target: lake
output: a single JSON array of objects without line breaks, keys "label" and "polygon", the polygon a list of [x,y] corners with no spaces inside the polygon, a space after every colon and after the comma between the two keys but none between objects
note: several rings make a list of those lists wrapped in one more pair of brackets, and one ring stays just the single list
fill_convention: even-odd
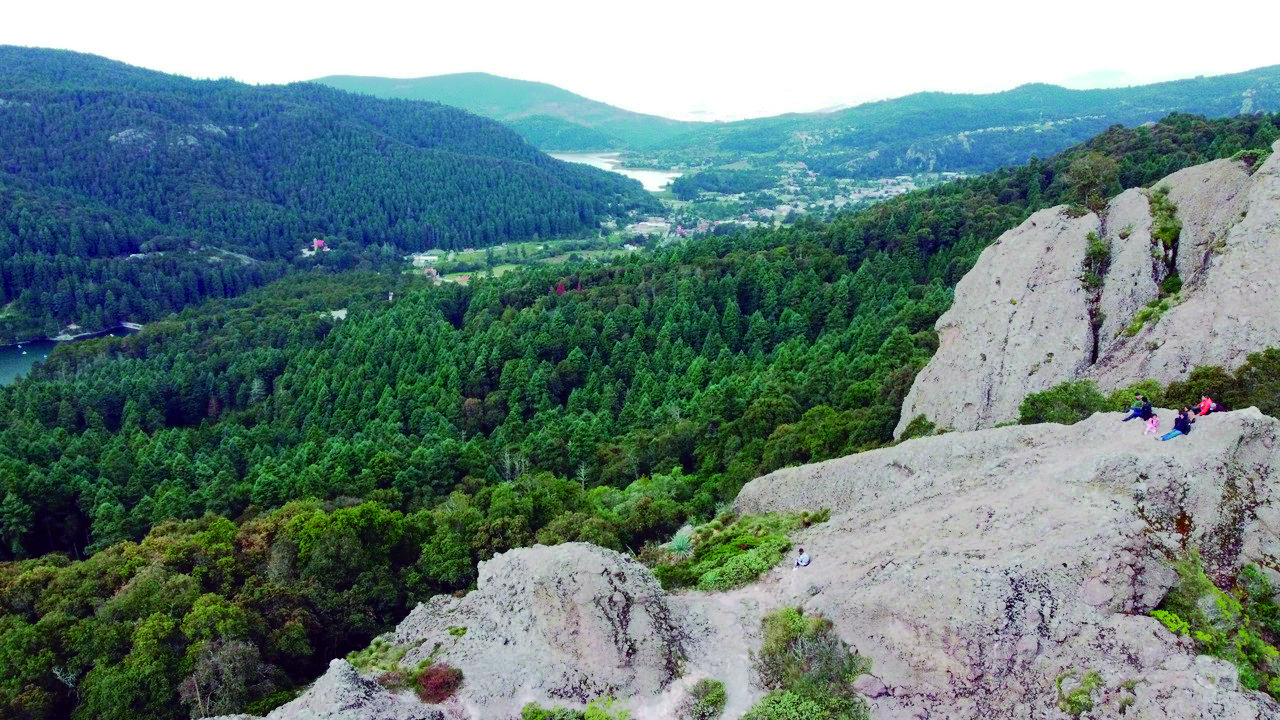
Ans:
[{"label": "lake", "polygon": [[644,169],[625,168],[620,166],[617,153],[571,154],[548,153],[554,158],[565,161],[588,165],[620,174],[640,181],[646,190],[655,192],[662,190],[674,179],[683,175],[679,172]]},{"label": "lake", "polygon": [[[21,347],[13,346],[0,347],[0,385],[11,384],[23,376],[38,362],[45,359],[59,343],[49,340],[24,342]],[[124,328],[118,328],[111,331],[97,334],[92,337],[102,337],[108,335],[120,337],[136,331]],[[92,339],[87,337],[80,340]]]}]

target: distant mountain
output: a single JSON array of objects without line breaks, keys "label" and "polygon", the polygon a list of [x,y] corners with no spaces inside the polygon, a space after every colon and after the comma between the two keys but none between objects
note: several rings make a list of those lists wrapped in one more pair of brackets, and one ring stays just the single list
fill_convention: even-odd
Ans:
[{"label": "distant mountain", "polygon": [[321,260],[340,267],[395,258],[405,252],[434,247],[484,246],[522,238],[556,236],[592,230],[605,218],[659,207],[638,182],[607,171],[553,160],[497,122],[440,104],[381,100],[312,84],[254,87],[227,80],[201,81],[137,68],[95,56],[0,45],[0,336],[54,330],[71,321],[92,327],[155,317],[209,296],[231,295],[283,273],[316,234],[329,238],[330,250]]},{"label": "distant mountain", "polygon": [[484,73],[462,73],[410,79],[346,76],[319,77],[315,82],[351,92],[386,98],[433,101],[460,108],[506,123],[543,150],[577,151],[615,150],[643,148],[661,144],[704,125],[628,111],[586,98],[550,84],[505,78]]},{"label": "distant mountain", "polygon": [[757,165],[768,165],[781,160],[801,161],[820,173],[849,177],[877,177],[926,171],[982,172],[1023,162],[1033,155],[1044,157],[1081,142],[1116,124],[1133,126],[1179,112],[1218,117],[1280,109],[1280,65],[1235,74],[1113,89],[1073,90],[1046,84],[1031,84],[995,94],[955,94],[927,92],[826,113],[793,114],[705,126],[669,142],[655,156],[660,165],[681,162],[727,163],[754,157]]}]

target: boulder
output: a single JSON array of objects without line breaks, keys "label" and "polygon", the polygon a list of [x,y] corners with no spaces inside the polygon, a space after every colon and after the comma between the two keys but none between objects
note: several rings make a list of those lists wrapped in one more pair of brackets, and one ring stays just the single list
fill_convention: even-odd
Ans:
[{"label": "boulder", "polygon": [[551,547],[537,546],[509,551],[479,565],[478,588],[462,599],[440,595],[414,609],[388,639],[395,645],[409,648],[400,663],[409,668],[431,657],[463,670],[465,680],[457,698],[475,718],[515,717],[530,700],[546,705],[580,706],[601,695],[623,698],[657,695],[679,675],[684,643],[659,584],[646,567],[619,553],[582,542]]},{"label": "boulder", "polygon": [[1280,422],[1251,409],[1201,418],[1189,436],[1156,442],[1135,423],[1121,424],[1119,413],[1101,414],[1075,425],[1016,426],[910,440],[898,446],[772,473],[748,483],[735,502],[741,512],[791,511],[828,506],[833,517],[796,537],[814,560],[807,569],[776,569],[760,585],[775,588],[780,603],[798,603],[829,616],[846,641],[873,660],[875,676],[858,686],[871,698],[873,718],[1059,719],[1056,680],[1091,671],[1100,673],[1103,685],[1093,694],[1094,716],[1144,718],[1280,718],[1280,705],[1238,684],[1234,668],[1221,660],[1194,657],[1189,644],[1148,615],[1177,580],[1171,561],[1188,547],[1200,548],[1210,573],[1235,573],[1246,561],[1276,568],[1280,550],[1276,529]]}]

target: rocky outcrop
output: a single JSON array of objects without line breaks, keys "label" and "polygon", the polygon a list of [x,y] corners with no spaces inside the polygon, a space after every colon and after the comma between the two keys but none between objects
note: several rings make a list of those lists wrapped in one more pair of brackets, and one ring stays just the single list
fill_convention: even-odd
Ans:
[{"label": "rocky outcrop", "polygon": [[1280,153],[1276,153],[1250,177],[1238,163],[1222,160],[1178,172],[1156,185],[1167,185],[1183,226],[1178,245],[1176,264],[1184,287],[1177,302],[1155,322],[1147,322],[1135,336],[1120,334],[1106,340],[1111,344],[1089,373],[1104,388],[1118,387],[1149,377],[1165,382],[1181,379],[1198,365],[1219,365],[1233,370],[1245,361],[1246,354],[1280,344],[1280,275],[1275,271],[1280,262]]},{"label": "rocky outcrop", "polygon": [[[1197,365],[1240,366],[1248,354],[1280,343],[1280,276],[1274,270],[1280,263],[1280,152],[1250,175],[1240,162],[1221,160],[1178,171],[1155,185],[1167,187],[1182,227],[1173,263],[1184,285],[1181,293],[1164,299],[1169,309],[1126,333],[1146,304],[1158,300],[1169,268],[1153,235],[1148,190],[1131,189],[1112,200],[1103,217],[1068,218],[1065,206],[1039,212],[988,247],[956,289],[954,305],[937,321],[940,349],[917,377],[904,402],[897,436],[915,416],[923,414],[940,427],[969,431],[1016,419],[1018,406],[1025,396],[1070,379],[1093,378],[1106,391],[1152,377],[1164,383],[1184,378]],[[1088,292],[1082,281],[1087,232],[1100,231],[1110,248],[1111,260],[1093,319],[1088,311]]]},{"label": "rocky outcrop", "polygon": [[444,595],[416,607],[389,638],[395,645],[411,648],[400,662],[410,668],[430,656],[463,670],[465,683],[457,698],[477,719],[517,716],[521,707],[529,701],[580,706],[601,695],[621,697],[658,695],[679,673],[683,642],[659,584],[647,568],[616,552],[585,543],[573,543],[552,547],[538,546],[510,551],[480,565],[477,590],[460,599]]},{"label": "rocky outcrop", "polygon": [[1159,294],[1160,284],[1165,278],[1164,262],[1153,258],[1152,220],[1146,191],[1130,188],[1111,201],[1107,209],[1108,224],[1104,239],[1111,250],[1111,260],[1099,301],[1103,317],[1098,336],[1100,345],[1103,338],[1117,338],[1147,302]]},{"label": "rocky outcrop", "polygon": [[1252,409],[1202,418],[1188,437],[1158,443],[1112,413],[1074,425],[1016,426],[907,441],[900,446],[776,472],[748,483],[736,503],[745,513],[832,507],[832,518],[797,537],[814,560],[808,568],[776,570],[765,582],[780,598],[829,615],[846,640],[874,660],[875,677],[863,680],[876,720],[916,718],[1061,719],[1054,681],[1070,672],[1098,671],[1104,683],[1094,694],[1094,716],[1132,718],[1280,718],[1280,705],[1239,685],[1233,665],[1209,657],[1195,657],[1190,646],[1148,615],[1177,579],[1169,560],[1191,545],[1200,548],[1212,573],[1235,572],[1244,562],[1280,567],[1280,505],[1276,482],[1280,459],[1280,423]]}]

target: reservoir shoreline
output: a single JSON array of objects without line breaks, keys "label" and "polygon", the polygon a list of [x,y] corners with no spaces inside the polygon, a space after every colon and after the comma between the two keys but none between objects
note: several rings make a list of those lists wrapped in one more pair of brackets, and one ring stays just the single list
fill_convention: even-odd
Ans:
[{"label": "reservoir shoreline", "polygon": [[64,342],[69,342],[105,336],[120,330],[125,330],[133,332],[139,331],[144,328],[142,324],[129,322],[122,322],[113,326],[98,330],[79,333],[72,335],[62,333],[56,336],[36,336],[11,342],[0,342],[0,349],[19,348],[26,345],[45,342],[59,343]]},{"label": "reservoir shoreline", "polygon": [[618,160],[619,152],[591,153],[554,153],[547,153],[557,160],[588,165],[626,176],[640,181],[646,191],[659,192],[666,188],[673,179],[682,176],[682,172],[657,170],[648,168],[627,168],[620,165]]},{"label": "reservoir shoreline", "polygon": [[117,336],[135,332],[143,327],[135,323],[120,323],[113,327],[102,330],[77,334],[64,333],[54,337],[31,338],[0,346],[0,386],[9,385],[26,376],[35,364],[45,359],[59,344],[83,341],[112,335]]}]

